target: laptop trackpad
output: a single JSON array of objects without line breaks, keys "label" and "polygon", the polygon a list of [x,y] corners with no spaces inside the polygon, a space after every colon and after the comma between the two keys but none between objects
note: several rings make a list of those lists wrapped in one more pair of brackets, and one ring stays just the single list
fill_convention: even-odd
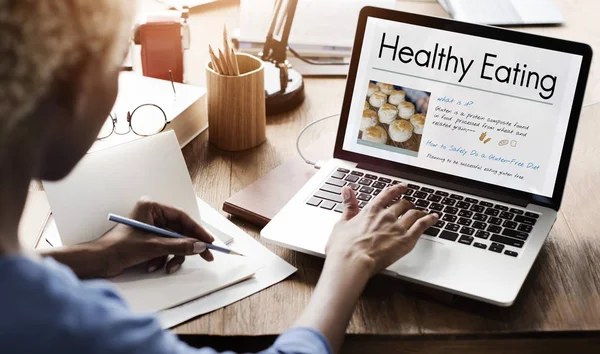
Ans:
[{"label": "laptop trackpad", "polygon": [[423,277],[427,278],[439,276],[447,270],[452,263],[451,258],[453,258],[452,250],[445,244],[436,240],[422,237],[420,238],[415,247],[410,253],[398,261],[391,265],[388,269],[405,276],[416,277]]}]

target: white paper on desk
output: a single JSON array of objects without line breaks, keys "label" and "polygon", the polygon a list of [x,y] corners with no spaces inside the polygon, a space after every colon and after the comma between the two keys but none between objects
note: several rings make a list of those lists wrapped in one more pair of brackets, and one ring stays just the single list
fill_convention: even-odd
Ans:
[{"label": "white paper on desk", "polygon": [[263,267],[257,270],[254,277],[201,298],[173,308],[159,312],[158,316],[163,328],[170,328],[193,318],[231,304],[260,291],[283,280],[295,272],[297,269],[273,253],[239,228],[206,203],[198,198],[198,205],[204,221],[205,225],[210,225],[211,229],[216,230],[215,235],[219,238],[233,238],[230,247],[255,259],[261,259]]},{"label": "white paper on desk", "polygon": [[[292,46],[296,44],[330,46],[352,47],[360,10],[365,6],[372,6],[395,9],[395,0],[303,0],[298,2],[288,43]],[[240,41],[246,41],[262,43],[265,39],[272,20],[274,0],[242,0],[240,4]]]},{"label": "white paper on desk", "polygon": [[194,191],[189,174],[174,132],[170,131],[88,154],[87,154],[66,178],[57,182],[43,182],[48,197],[62,243],[68,245],[94,240],[116,225],[106,219],[109,213],[128,215],[138,200],[143,196],[147,196],[156,201],[182,209],[196,221],[201,222]]}]

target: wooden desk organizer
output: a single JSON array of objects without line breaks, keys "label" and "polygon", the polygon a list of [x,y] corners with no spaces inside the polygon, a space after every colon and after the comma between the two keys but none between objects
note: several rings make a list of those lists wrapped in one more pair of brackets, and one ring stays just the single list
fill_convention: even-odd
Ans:
[{"label": "wooden desk organizer", "polygon": [[225,76],[214,71],[210,62],[206,64],[207,80],[207,93],[209,129],[209,141],[222,150],[235,151],[248,149],[261,144],[266,140],[266,124],[264,78],[264,69],[262,61],[252,56],[241,53],[236,53],[240,72],[240,76]]}]

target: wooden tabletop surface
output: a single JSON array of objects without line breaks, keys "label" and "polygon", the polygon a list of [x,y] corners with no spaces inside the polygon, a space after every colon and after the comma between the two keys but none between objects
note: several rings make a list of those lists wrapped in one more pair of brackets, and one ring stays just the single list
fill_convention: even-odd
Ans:
[{"label": "wooden tabletop surface", "polygon": [[[515,304],[509,308],[501,308],[465,299],[450,305],[439,301],[434,297],[417,293],[403,282],[380,276],[370,282],[359,302],[348,329],[349,334],[391,335],[395,338],[453,338],[463,336],[481,338],[535,336],[540,333],[552,336],[568,333],[600,333],[600,239],[596,226],[600,212],[600,196],[595,182],[600,181],[600,147],[597,136],[600,129],[600,71],[596,60],[593,64],[563,203],[555,225],[528,277]],[[235,153],[221,151],[209,144],[207,133],[203,133],[186,147],[183,152],[198,195],[220,211],[224,201],[231,195],[247,186],[295,154],[295,136],[303,126],[320,117],[339,112],[346,80],[338,78],[306,78],[306,100],[302,106],[289,113],[268,117],[267,142],[254,149]],[[307,303],[318,278],[323,263],[321,259],[270,245],[266,246],[298,268],[298,272],[283,282],[225,308],[180,325],[174,330],[180,334],[242,336],[277,335],[292,325]],[[233,29],[239,24],[239,1],[222,1],[192,12],[192,59],[198,66],[188,68],[190,82],[204,86],[203,64],[208,58],[206,50],[209,43],[218,47],[223,24]],[[600,54],[600,31],[595,14],[600,13],[600,2],[593,0],[555,0],[565,16],[566,25],[558,27],[526,27],[523,31],[587,42]],[[447,16],[436,1],[397,1],[397,9],[439,16]],[[335,122],[330,122],[308,134],[307,140],[315,139],[325,132],[335,130]],[[236,219],[232,220],[252,236],[258,237],[259,229]]]}]

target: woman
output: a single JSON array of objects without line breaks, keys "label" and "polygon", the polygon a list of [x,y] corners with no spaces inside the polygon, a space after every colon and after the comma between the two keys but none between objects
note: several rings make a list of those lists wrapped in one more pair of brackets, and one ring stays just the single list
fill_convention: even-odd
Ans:
[{"label": "woman", "polygon": [[[197,353],[170,333],[162,331],[154,317],[134,315],[108,283],[101,281],[81,281],[86,278],[111,277],[134,265],[145,263],[150,271],[175,272],[187,256],[199,255],[209,262],[213,257],[200,241],[213,242],[208,232],[179,210],[148,201],[141,201],[130,214],[138,220],[173,229],[190,237],[184,240],[159,238],[119,225],[96,241],[51,251],[43,255],[30,254],[19,246],[17,229],[31,179],[58,180],[67,175],[93,143],[116,98],[119,66],[126,48],[131,15],[130,1],[108,0],[22,0],[16,1],[0,0],[0,178],[0,314],[0,347],[4,353]],[[436,216],[417,211],[405,200],[394,204],[393,199],[405,191],[407,186],[397,185],[384,191],[359,213],[356,197],[349,188],[343,190],[345,210],[341,219],[332,232],[326,251],[327,256],[322,274],[309,305],[293,327],[279,337],[266,353],[326,353],[338,351],[354,307],[368,279],[410,251],[423,231],[436,222]],[[199,353],[214,353],[210,348],[204,348]]]}]

